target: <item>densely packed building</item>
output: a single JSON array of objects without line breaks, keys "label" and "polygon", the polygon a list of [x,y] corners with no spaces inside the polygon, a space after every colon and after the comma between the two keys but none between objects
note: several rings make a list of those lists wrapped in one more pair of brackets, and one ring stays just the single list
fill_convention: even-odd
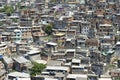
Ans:
[{"label": "densely packed building", "polygon": [[[120,0],[1,0],[0,3],[0,80],[120,80]],[[45,67],[40,66],[38,67],[39,64],[45,65]]]}]

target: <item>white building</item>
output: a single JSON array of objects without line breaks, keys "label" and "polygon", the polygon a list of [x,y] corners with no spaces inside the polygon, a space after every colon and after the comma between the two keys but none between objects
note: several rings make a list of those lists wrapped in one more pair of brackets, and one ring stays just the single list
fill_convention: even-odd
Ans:
[{"label": "white building", "polygon": [[18,2],[22,1],[20,0],[6,0],[7,4]]},{"label": "white building", "polygon": [[7,80],[31,80],[30,77],[30,75],[26,73],[22,72],[12,72],[7,75]]},{"label": "white building", "polygon": [[87,75],[85,74],[68,74],[67,79],[68,80],[87,80]]},{"label": "white building", "polygon": [[70,72],[70,68],[69,67],[59,66],[47,66],[45,69],[45,70],[51,72],[49,71],[60,72],[68,72],[69,73]]},{"label": "white building", "polygon": [[15,35],[14,38],[15,36],[15,41],[16,43],[20,43],[21,42],[22,32],[20,30],[16,29],[14,31]]},{"label": "white building", "polygon": [[81,29],[81,33],[84,34],[88,35],[86,34],[88,34],[91,27],[91,26],[90,22],[86,21],[81,21],[81,27],[80,25]]}]

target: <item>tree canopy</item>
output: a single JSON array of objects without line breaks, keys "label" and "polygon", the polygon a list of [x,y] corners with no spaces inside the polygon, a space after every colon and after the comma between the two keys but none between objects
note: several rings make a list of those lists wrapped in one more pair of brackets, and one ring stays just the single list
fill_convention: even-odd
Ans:
[{"label": "tree canopy", "polygon": [[2,8],[1,7],[0,12],[4,12],[8,14],[6,15],[9,15],[14,12],[14,10],[12,6],[4,6],[4,8]]},{"label": "tree canopy", "polygon": [[52,34],[52,30],[53,26],[49,24],[49,26],[48,24],[45,28],[45,34],[46,32],[49,36],[50,35]]},{"label": "tree canopy", "polygon": [[35,76],[36,74],[40,74],[45,67],[46,69],[46,65],[44,64],[40,64],[35,62],[33,63],[34,65],[31,69],[31,76]]}]

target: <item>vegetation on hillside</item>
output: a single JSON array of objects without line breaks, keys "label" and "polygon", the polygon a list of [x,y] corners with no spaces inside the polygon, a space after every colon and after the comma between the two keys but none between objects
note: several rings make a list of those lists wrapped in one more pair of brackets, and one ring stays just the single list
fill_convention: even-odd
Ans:
[{"label": "vegetation on hillside", "polygon": [[46,69],[46,65],[45,64],[41,64],[34,62],[33,65],[34,65],[31,69],[31,74],[30,72],[31,76],[35,76],[36,74],[40,74],[45,67]]},{"label": "vegetation on hillside", "polygon": [[52,30],[53,26],[49,24],[50,25],[45,26],[45,32],[47,35],[51,35],[52,34]]},{"label": "vegetation on hillside", "polygon": [[13,14],[14,10],[12,6],[4,6],[4,7],[0,9],[0,12],[5,12],[9,17],[11,14],[12,12]]}]

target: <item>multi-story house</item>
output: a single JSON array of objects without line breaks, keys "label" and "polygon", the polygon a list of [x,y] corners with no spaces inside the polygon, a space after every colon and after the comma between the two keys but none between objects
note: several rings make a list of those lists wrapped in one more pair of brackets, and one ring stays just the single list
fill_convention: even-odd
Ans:
[{"label": "multi-story house", "polygon": [[101,37],[99,38],[101,43],[110,43],[112,45],[116,44],[115,43],[115,36],[103,36],[105,37]]},{"label": "multi-story house", "polygon": [[10,42],[11,40],[11,34],[8,32],[2,32],[1,39],[2,42]]},{"label": "multi-story house", "polygon": [[[75,38],[76,34],[76,30],[72,29],[69,30],[68,28],[68,31],[66,33],[66,40],[64,45],[65,47],[66,50],[67,48],[66,52],[66,56],[72,57],[76,56],[75,55],[75,50],[76,44],[75,40],[76,40]],[[73,56],[71,56],[71,55],[72,55]]]},{"label": "multi-story house", "polygon": [[61,20],[62,20],[68,23],[69,26],[69,21],[70,23],[73,19],[72,12],[68,12],[68,15],[62,16],[58,19]]},{"label": "multi-story house", "polygon": [[99,80],[97,75],[93,74],[88,74],[88,80]]},{"label": "multi-story house", "polygon": [[77,35],[76,40],[77,42],[76,43],[78,48],[81,47],[85,47],[86,41],[88,38],[86,35]]},{"label": "multi-story house", "polygon": [[8,48],[6,44],[4,43],[0,43],[0,51],[2,55],[7,55],[8,53]]},{"label": "multi-story house", "polygon": [[70,72],[70,68],[65,66],[47,66],[45,69],[46,72],[50,72],[53,71],[57,73],[58,72],[59,73],[60,72],[69,73]]},{"label": "multi-story house", "polygon": [[75,50],[77,51],[76,52],[75,57],[79,58],[80,57],[82,56],[87,57],[89,54],[89,49],[87,48],[79,48]]},{"label": "multi-story house", "polygon": [[35,42],[36,42],[40,40],[40,37],[45,36],[47,35],[45,33],[42,29],[42,25],[38,26],[32,26],[32,30],[31,30],[34,43]]},{"label": "multi-story house", "polygon": [[65,79],[68,80],[87,80],[87,75],[85,74],[68,74],[67,78]]},{"label": "multi-story house", "polygon": [[30,74],[22,72],[18,72],[14,71],[16,72],[10,72],[9,75],[8,73],[6,79],[8,80],[12,80],[17,79],[20,80],[18,79],[22,80],[23,79],[28,80],[32,80],[30,78]]},{"label": "multi-story house", "polygon": [[116,3],[120,2],[119,0],[105,0],[109,3]]},{"label": "multi-story house", "polygon": [[14,32],[15,36],[13,36],[14,40],[16,43],[20,43],[21,41],[22,36],[22,32],[19,30],[18,29],[14,30]]},{"label": "multi-story house", "polygon": [[97,29],[96,31],[96,29],[91,27],[89,31],[88,37],[91,38],[96,38]]},{"label": "multi-story house", "polygon": [[117,13],[115,19],[116,27],[117,25],[117,30],[120,31],[120,26],[119,28],[120,23],[119,19],[120,21],[120,13]]},{"label": "multi-story house", "polygon": [[85,4],[85,1],[87,0],[67,0],[67,3],[70,4]]},{"label": "multi-story house", "polygon": [[33,41],[32,35],[31,32],[31,27],[19,27],[19,28],[22,33],[22,41],[26,43],[28,42],[26,41]]},{"label": "multi-story house", "polygon": [[107,7],[106,0],[99,0],[99,4],[98,2],[100,8],[106,8]]},{"label": "multi-story house", "polygon": [[82,11],[74,11],[73,18],[74,18],[73,23],[74,21],[75,20],[81,20],[85,15],[86,14],[84,10],[80,10]]},{"label": "multi-story house", "polygon": [[67,23],[65,21],[59,20],[55,20],[54,23],[54,28],[60,29],[63,28],[67,27]]},{"label": "multi-story house", "polygon": [[0,80],[5,80],[6,76],[6,73],[4,65],[1,60],[0,62]]},{"label": "multi-story house", "polygon": [[86,42],[86,47],[89,47],[90,50],[95,50],[93,49],[97,50],[99,46],[100,43],[98,39],[87,39]]},{"label": "multi-story house", "polygon": [[72,59],[71,67],[72,73],[82,73],[80,72],[84,71],[84,67],[82,66],[80,66],[80,61],[81,63],[80,59]]},{"label": "multi-story house", "polygon": [[76,29],[68,29],[66,32],[66,39],[75,39],[76,33]]},{"label": "multi-story house", "polygon": [[117,57],[119,57],[120,55],[120,42],[118,42],[116,43],[114,49],[115,47],[115,52],[114,56]]},{"label": "multi-story house", "polygon": [[6,32],[11,32],[9,33],[14,32],[15,29],[18,29],[18,24],[13,24],[7,27],[6,28]]},{"label": "multi-story house", "polygon": [[72,61],[71,66],[72,74],[86,74],[88,70],[89,66],[90,68],[89,63],[90,62],[89,58],[82,58],[82,57],[78,59],[74,58],[75,59],[72,59],[71,63]]},{"label": "multi-story house", "polygon": [[[77,33],[80,32],[81,26],[80,28],[81,22],[80,20],[72,20],[70,23],[71,28],[75,28]],[[77,17],[78,19],[78,16]]]},{"label": "multi-story house", "polygon": [[110,24],[99,24],[98,31],[96,32],[100,35],[113,35],[114,33],[114,29],[112,25]]},{"label": "multi-story house", "polygon": [[12,58],[6,57],[7,56],[3,57],[3,61],[5,66],[6,71],[9,72],[13,70],[13,62]]},{"label": "multi-story house", "polygon": [[112,69],[109,73],[110,76],[111,74],[111,78],[114,79],[120,79],[119,77],[120,75],[120,71],[119,73],[120,70],[118,69]]},{"label": "multi-story house", "polygon": [[12,68],[18,71],[20,71],[29,72],[29,71],[32,66],[30,61],[25,58],[21,56],[20,56],[13,58],[14,63],[13,64],[14,67]]},{"label": "multi-story house", "polygon": [[91,27],[91,23],[87,21],[81,21],[81,27],[80,25],[81,29],[80,30],[82,31],[79,31],[83,34],[87,34],[86,35],[88,34]]},{"label": "multi-story house", "polygon": [[97,19],[101,20],[102,19],[103,19],[105,11],[104,9],[98,9],[100,8],[96,9],[94,14],[96,15]]}]

